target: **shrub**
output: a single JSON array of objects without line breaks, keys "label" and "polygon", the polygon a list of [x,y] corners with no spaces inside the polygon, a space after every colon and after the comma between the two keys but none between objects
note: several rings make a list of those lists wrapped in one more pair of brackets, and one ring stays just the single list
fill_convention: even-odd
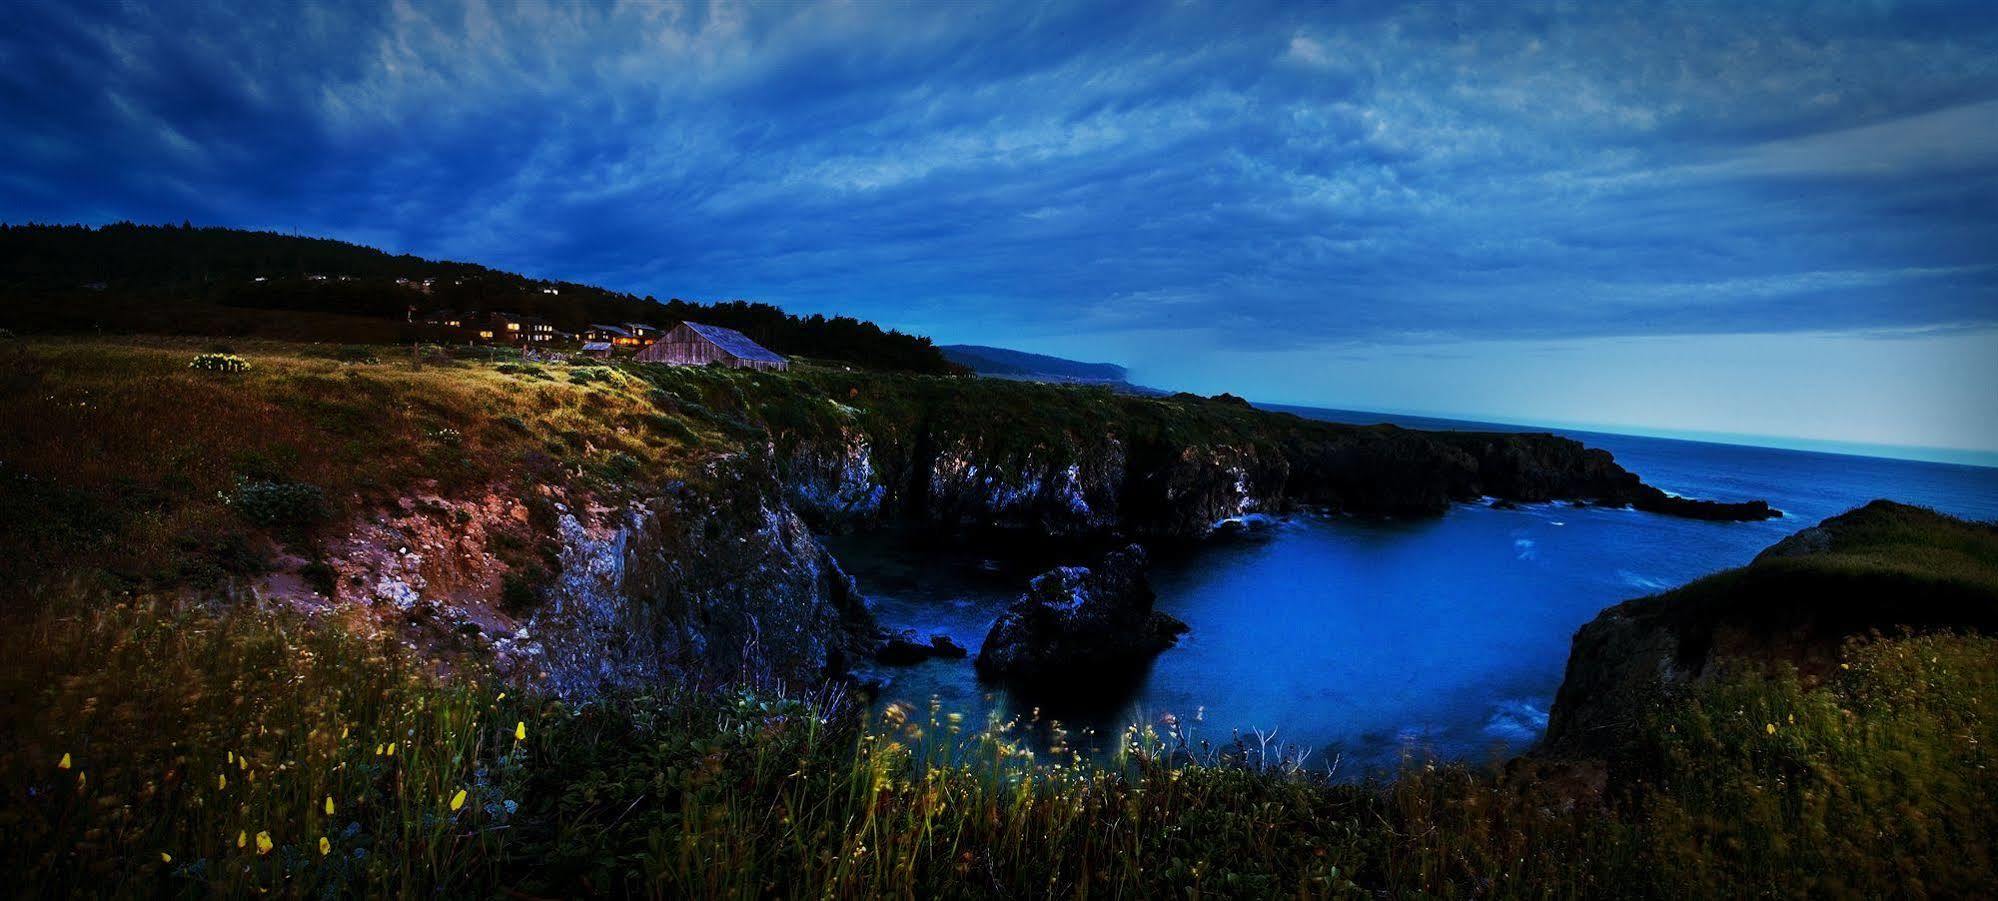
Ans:
[{"label": "shrub", "polygon": [[199,355],[190,363],[190,368],[202,371],[237,373],[247,371],[250,367],[248,363],[240,357],[229,353],[210,352]]},{"label": "shrub", "polygon": [[310,588],[322,595],[331,597],[337,587],[338,571],[322,560],[316,560],[302,566],[299,571],[299,575]]},{"label": "shrub", "polygon": [[334,355],[336,359],[346,362],[365,364],[375,364],[380,362],[378,357],[372,349],[365,346],[355,345],[347,345],[339,348]]},{"label": "shrub", "polygon": [[309,525],[324,519],[329,512],[324,493],[319,487],[307,483],[283,481],[239,480],[235,490],[225,500],[251,522],[267,527],[293,527]]},{"label": "shrub", "polygon": [[530,613],[539,606],[540,598],[536,584],[537,580],[534,573],[508,573],[502,579],[501,594],[500,601],[503,609],[510,614],[518,616]]}]

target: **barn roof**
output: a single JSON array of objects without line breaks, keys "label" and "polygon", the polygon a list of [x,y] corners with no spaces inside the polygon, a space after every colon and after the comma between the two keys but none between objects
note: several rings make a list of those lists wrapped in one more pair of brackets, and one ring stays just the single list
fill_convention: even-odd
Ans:
[{"label": "barn roof", "polygon": [[748,361],[779,363],[786,362],[786,358],[763,347],[742,333],[732,329],[688,321],[683,323],[694,332],[737,358]]},{"label": "barn roof", "polygon": [[581,351],[586,352],[591,352],[608,351],[612,349],[610,343],[606,342],[590,342],[582,345]]}]

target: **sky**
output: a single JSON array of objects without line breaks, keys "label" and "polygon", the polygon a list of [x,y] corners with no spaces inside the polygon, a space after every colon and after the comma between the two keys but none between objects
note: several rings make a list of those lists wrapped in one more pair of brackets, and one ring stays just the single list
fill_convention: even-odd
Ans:
[{"label": "sky", "polygon": [[12,3],[0,46],[0,221],[183,222],[295,231],[666,298],[766,300],[796,312],[847,313],[932,337],[1127,364],[1142,383],[1279,402],[1492,419],[1998,451],[1998,18],[1989,4],[1330,3],[982,4],[491,3]]}]

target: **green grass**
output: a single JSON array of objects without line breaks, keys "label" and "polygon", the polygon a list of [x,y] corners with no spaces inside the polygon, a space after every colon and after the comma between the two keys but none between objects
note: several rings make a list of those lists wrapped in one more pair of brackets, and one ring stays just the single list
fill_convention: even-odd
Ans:
[{"label": "green grass", "polygon": [[1017,723],[966,723],[933,706],[866,719],[835,695],[787,697],[779,690],[670,688],[564,705],[462,669],[442,674],[399,649],[284,613],[73,603],[97,612],[48,618],[5,635],[0,682],[10,728],[0,742],[0,861],[20,894],[484,896],[610,894],[686,897],[1342,896],[1378,893],[1484,897],[1973,894],[1992,883],[1998,795],[1990,768],[1998,687],[1998,640],[1941,636],[1853,644],[1837,677],[1817,687],[1745,673],[1718,680],[1684,703],[1654,711],[1641,754],[1616,762],[1607,790],[1565,765],[1527,761],[1502,770],[1410,763],[1393,783],[1332,784],[1308,771],[1205,751],[1175,723],[1132,728],[1111,760],[1093,764],[1073,754],[1032,755]]}]

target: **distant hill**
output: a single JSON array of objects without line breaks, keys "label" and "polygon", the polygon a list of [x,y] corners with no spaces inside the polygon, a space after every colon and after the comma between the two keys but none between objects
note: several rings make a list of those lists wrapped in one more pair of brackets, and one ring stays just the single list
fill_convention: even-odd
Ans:
[{"label": "distant hill", "polygon": [[795,316],[764,303],[665,301],[583,284],[535,279],[470,263],[427,260],[334,240],[237,229],[121,223],[107,226],[0,225],[0,327],[27,332],[165,333],[356,342],[402,341],[419,337],[407,323],[412,310],[499,311],[544,318],[565,331],[579,331],[594,323],[644,322],[661,326],[687,319],[735,328],[778,352],[878,368],[933,373],[962,372],[928,340],[849,317]]},{"label": "distant hill", "polygon": [[944,345],[938,349],[951,361],[967,367],[981,375],[1041,381],[1060,381],[1106,383],[1121,383],[1126,380],[1127,368],[1115,364],[1080,362],[1057,357],[996,347],[975,345]]}]

